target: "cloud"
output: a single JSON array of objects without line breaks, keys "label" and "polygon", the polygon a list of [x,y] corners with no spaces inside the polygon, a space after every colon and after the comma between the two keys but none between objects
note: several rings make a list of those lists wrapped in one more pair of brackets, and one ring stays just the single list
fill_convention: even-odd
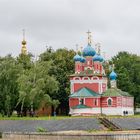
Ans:
[{"label": "cloud", "polygon": [[0,15],[1,19],[0,28],[0,39],[1,37],[0,46],[0,55],[3,56],[11,52],[14,56],[19,54],[21,45],[20,43],[22,39],[22,29],[25,28],[26,30],[26,37],[28,50],[34,54],[38,54],[42,52],[46,49],[45,45],[50,45],[56,49],[62,47],[66,47],[70,48],[75,49],[75,44],[79,43],[79,46],[85,46],[87,43],[87,37],[86,33],[89,28],[93,34],[93,42],[101,42],[103,51],[106,51],[108,58],[114,55],[118,52],[123,50],[140,55],[139,43],[140,33],[140,14],[138,14],[140,11],[139,7],[140,1],[136,0],[135,1],[131,0],[80,0],[11,0],[13,1],[5,0],[0,0]]}]

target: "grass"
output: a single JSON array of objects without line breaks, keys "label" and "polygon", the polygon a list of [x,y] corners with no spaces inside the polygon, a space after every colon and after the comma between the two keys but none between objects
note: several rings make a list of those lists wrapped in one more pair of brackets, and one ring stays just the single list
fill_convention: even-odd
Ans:
[{"label": "grass", "polygon": [[0,120],[60,120],[65,119],[80,118],[96,118],[96,116],[89,116],[91,117],[87,116],[89,117],[77,116],[70,116],[72,117],[68,116],[54,116],[56,117],[52,116],[48,116],[36,117],[28,117],[30,116],[24,117],[19,117],[15,116],[7,117],[6,116],[4,117],[0,116]]},{"label": "grass", "polygon": [[47,130],[45,128],[41,127],[37,127],[36,131],[37,129],[37,132],[47,132]]},{"label": "grass", "polygon": [[[0,120],[60,120],[65,119],[80,118],[95,118],[98,116],[86,116],[88,117],[82,116],[70,116],[72,117],[68,116],[59,116],[53,117],[54,116],[49,117],[51,116],[36,117],[27,117],[29,116],[25,117],[19,117],[15,116],[7,117],[6,116],[4,117],[0,116]],[[137,115],[129,116],[103,116],[109,119],[110,118],[140,118],[140,114],[135,114]]]}]

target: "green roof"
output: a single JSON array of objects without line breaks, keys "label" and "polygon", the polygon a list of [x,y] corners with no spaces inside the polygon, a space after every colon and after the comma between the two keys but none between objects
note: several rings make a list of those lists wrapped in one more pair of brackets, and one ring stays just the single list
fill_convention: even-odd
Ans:
[{"label": "green roof", "polygon": [[83,88],[82,88],[75,92],[70,95],[69,97],[73,98],[78,97],[96,97],[101,96],[99,94],[85,87]]},{"label": "green roof", "polygon": [[85,105],[81,104],[73,107],[71,108],[76,109],[87,108],[92,108]]},{"label": "green roof", "polygon": [[111,88],[107,90],[101,95],[104,97],[108,97],[113,96],[111,97],[122,96],[127,96],[131,97],[132,96],[128,93],[116,88]]}]

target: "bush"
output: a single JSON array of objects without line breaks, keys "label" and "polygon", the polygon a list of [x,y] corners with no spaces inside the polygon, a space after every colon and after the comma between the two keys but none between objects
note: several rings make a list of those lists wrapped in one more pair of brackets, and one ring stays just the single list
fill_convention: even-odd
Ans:
[{"label": "bush", "polygon": [[37,127],[37,132],[47,132],[47,130],[46,129],[41,127]]}]

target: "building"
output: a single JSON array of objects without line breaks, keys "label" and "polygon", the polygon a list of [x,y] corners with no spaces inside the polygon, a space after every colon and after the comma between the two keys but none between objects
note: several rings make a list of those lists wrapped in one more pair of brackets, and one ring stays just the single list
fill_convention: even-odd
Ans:
[{"label": "building", "polygon": [[74,74],[70,76],[70,85],[71,93],[69,97],[69,106],[70,110],[69,114],[74,116],[75,115],[93,115],[97,114],[114,115],[133,115],[134,113],[134,98],[126,92],[122,91],[121,90],[117,88],[116,81],[117,75],[113,69],[109,76],[111,88],[108,88],[108,78],[106,75],[103,64],[105,59],[101,56],[100,51],[100,47],[98,47],[98,51],[96,52],[91,43],[91,35],[89,31],[88,34],[88,44],[82,51],[80,56],[77,51],[77,53],[74,57],[75,65],[75,72]]}]

